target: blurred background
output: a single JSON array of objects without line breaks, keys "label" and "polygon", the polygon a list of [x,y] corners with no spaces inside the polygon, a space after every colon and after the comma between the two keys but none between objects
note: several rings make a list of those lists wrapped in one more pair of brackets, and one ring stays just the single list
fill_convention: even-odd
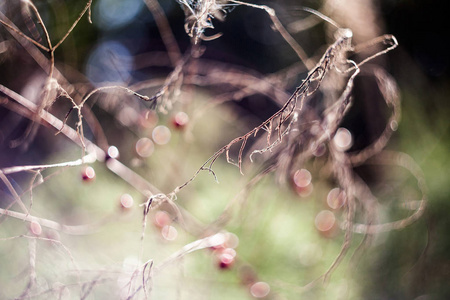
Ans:
[{"label": "blurred background", "polygon": [[[11,174],[7,178],[34,216],[72,226],[89,225],[82,235],[67,234],[42,226],[40,230],[17,218],[0,216],[0,299],[25,298],[95,299],[126,298],[130,290],[138,287],[145,274],[132,275],[136,266],[154,260],[151,298],[167,299],[448,299],[450,295],[450,248],[449,155],[449,59],[448,31],[444,15],[449,9],[444,1],[338,1],[254,1],[271,7],[309,57],[320,57],[333,39],[333,28],[301,8],[306,7],[317,9],[354,33],[354,44],[360,44],[386,33],[395,35],[399,47],[372,62],[383,66],[397,82],[401,97],[402,120],[386,148],[409,154],[422,169],[429,189],[427,211],[417,222],[401,230],[379,233],[360,257],[346,256],[327,284],[307,285],[326,271],[340,251],[344,236],[334,223],[343,218],[340,207],[331,208],[327,200],[337,183],[322,176],[321,167],[325,164],[320,156],[304,166],[311,177],[308,191],[298,190],[288,183],[280,184],[274,176],[268,176],[255,186],[243,202],[237,197],[258,167],[244,169],[244,176],[222,156],[214,166],[219,184],[206,172],[201,173],[192,184],[180,193],[176,203],[188,218],[197,222],[189,228],[207,228],[223,216],[222,212],[230,206],[231,220],[223,229],[232,252],[230,261],[224,262],[215,249],[203,249],[166,264],[168,258],[185,245],[205,236],[208,231],[189,230],[173,220],[177,217],[172,206],[164,205],[150,212],[143,227],[142,205],[147,199],[134,188],[113,173],[104,162],[92,163],[96,178],[91,180],[85,165]],[[166,113],[152,109],[151,105],[123,91],[110,90],[92,95],[84,111],[85,137],[94,140],[100,148],[166,193],[188,180],[213,153],[234,138],[250,130],[275,112],[280,106],[262,92],[209,108],[208,104],[236,90],[231,82],[243,73],[260,79],[286,70],[295,72],[279,85],[291,94],[307,74],[293,50],[272,27],[272,23],[264,9],[229,5],[223,22],[218,14],[211,21],[214,27],[205,31],[206,36],[222,33],[219,38],[201,43],[203,53],[197,63],[189,64],[190,72],[199,74],[188,78]],[[140,93],[152,97],[162,85],[173,66],[151,11],[164,11],[181,54],[188,52],[192,41],[186,33],[183,5],[174,0],[147,1],[137,0],[97,0],[92,3],[92,25],[85,15],[55,53],[55,66],[70,84],[72,94],[84,95],[105,83],[138,88]],[[24,135],[32,123],[0,93],[0,168],[78,160],[82,154],[80,147],[48,126],[41,126],[30,143],[13,144]],[[38,104],[47,74],[36,55],[17,41],[5,25],[0,26],[0,84]],[[353,105],[343,124],[353,135],[352,151],[362,149],[379,136],[385,125],[386,117],[384,106],[371,91],[371,81],[362,74],[356,82]],[[401,200],[420,200],[420,195],[411,176],[394,168],[363,167],[357,171],[369,184],[380,201],[380,214],[389,222],[403,215],[395,210]],[[82,1],[34,1],[55,46],[87,4]],[[46,45],[43,32],[22,2],[5,0],[0,3],[1,21],[9,20],[25,34]],[[77,116],[69,100],[61,96],[48,110],[62,121],[68,114],[67,125],[76,128]],[[13,200],[9,186],[3,180],[0,184],[0,208],[7,208]],[[351,252],[355,251],[364,236],[354,235]],[[331,217],[331,227],[321,228],[320,217]],[[142,290],[134,297],[143,298]]]}]

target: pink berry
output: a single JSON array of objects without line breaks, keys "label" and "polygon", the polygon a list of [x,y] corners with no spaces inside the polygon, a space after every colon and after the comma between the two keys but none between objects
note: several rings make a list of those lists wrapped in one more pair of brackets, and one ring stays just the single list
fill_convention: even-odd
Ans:
[{"label": "pink berry", "polygon": [[176,239],[178,235],[178,233],[177,229],[173,226],[169,225],[165,225],[161,230],[161,234],[164,239],[170,241],[172,241]]},{"label": "pink berry", "polygon": [[180,130],[184,129],[189,121],[189,117],[186,113],[182,112],[178,112],[172,117],[171,121],[174,128]]},{"label": "pink berry", "polygon": [[293,176],[293,181],[296,187],[303,188],[308,186],[311,182],[312,178],[311,174],[308,170],[304,169],[300,169],[296,171]]},{"label": "pink berry", "polygon": [[316,228],[322,236],[329,238],[331,238],[335,236],[337,232],[338,227],[337,226],[336,218],[333,212],[332,212],[328,210],[323,210],[317,214],[315,220],[315,226]]},{"label": "pink berry", "polygon": [[117,147],[115,146],[109,146],[106,152],[105,161],[107,161],[111,159],[118,159],[119,157],[119,151]]},{"label": "pink berry", "polygon": [[146,110],[142,112],[139,117],[139,124],[143,129],[147,129],[155,127],[158,122],[159,119],[157,114],[154,111],[150,110]]},{"label": "pink berry", "polygon": [[42,232],[42,228],[40,224],[36,221],[32,221],[29,225],[29,229],[32,234],[36,236],[40,236]]},{"label": "pink berry", "polygon": [[157,211],[154,218],[154,223],[156,227],[162,228],[166,226],[168,226],[172,223],[172,219],[170,215],[167,212],[163,211]]},{"label": "pink berry", "polygon": [[120,200],[120,208],[125,211],[131,209],[134,203],[133,197],[131,195],[124,193],[126,194],[121,195]]},{"label": "pink berry", "polygon": [[226,248],[222,249],[218,249],[214,252],[217,256],[218,261],[218,265],[220,269],[227,269],[231,268],[234,264],[236,255],[236,251],[234,249],[230,248]]},{"label": "pink berry", "polygon": [[257,282],[250,286],[250,292],[254,298],[263,298],[267,296],[270,292],[270,286],[265,282]]},{"label": "pink berry", "polygon": [[82,176],[82,180],[86,182],[89,182],[94,180],[96,175],[95,176],[95,171],[92,167],[88,166],[89,167],[84,168],[81,175]]}]

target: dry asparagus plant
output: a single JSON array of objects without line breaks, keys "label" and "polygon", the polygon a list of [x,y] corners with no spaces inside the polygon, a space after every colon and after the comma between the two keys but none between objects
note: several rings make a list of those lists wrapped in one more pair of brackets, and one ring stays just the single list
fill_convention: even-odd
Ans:
[{"label": "dry asparagus plant", "polygon": [[[63,298],[68,289],[78,290],[78,298],[86,299],[99,285],[107,285],[125,276],[125,285],[115,293],[125,299],[150,298],[155,291],[153,282],[169,264],[176,264],[195,251],[218,246],[223,243],[225,229],[247,200],[252,190],[264,179],[274,172],[279,183],[286,185],[319,156],[325,162],[320,171],[327,179],[336,183],[344,217],[340,224],[344,237],[340,251],[332,263],[319,278],[311,278],[309,284],[297,285],[303,291],[326,282],[348,253],[352,244],[354,232],[365,237],[355,251],[356,255],[370,244],[373,236],[381,232],[404,228],[419,218],[423,213],[426,201],[426,186],[420,169],[407,154],[383,150],[400,122],[400,101],[396,82],[381,65],[368,63],[392,50],[398,45],[395,37],[387,34],[358,45],[354,45],[352,30],[341,26],[318,11],[304,8],[311,18],[327,23],[333,32],[334,39],[318,58],[309,57],[280,21],[274,9],[267,6],[232,0],[177,0],[185,15],[185,31],[191,39],[191,46],[182,54],[163,10],[157,0],[144,0],[154,18],[167,52],[167,65],[173,69],[165,78],[143,81],[128,85],[108,85],[93,87],[82,82],[73,82],[56,66],[55,55],[60,47],[86,17],[91,23],[91,1],[87,2],[83,10],[61,38],[55,43],[36,5],[31,0],[7,1],[0,7],[0,20],[5,44],[20,45],[47,75],[36,103],[0,83],[0,103],[4,108],[30,120],[30,124],[21,137],[11,142],[11,147],[26,147],[31,144],[42,124],[59,136],[64,136],[81,149],[81,155],[76,160],[50,164],[3,167],[0,174],[8,198],[0,201],[1,227],[12,219],[23,220],[29,233],[0,237],[0,244],[25,238],[29,243],[28,284],[14,298],[36,298],[53,295]],[[92,107],[87,105],[96,95],[114,90],[118,94],[131,95],[135,111],[151,108],[160,114],[170,113],[176,105],[190,105],[188,96],[179,96],[194,92],[194,87],[212,87],[221,85],[228,86],[227,92],[215,94],[204,106],[195,108],[185,132],[192,133],[193,126],[214,107],[230,101],[239,101],[246,97],[257,94],[265,95],[279,108],[268,118],[247,132],[231,140],[209,157],[192,175],[164,192],[131,167],[125,165],[113,154],[101,124],[95,117]],[[44,236],[42,227],[70,236],[94,234],[114,220],[109,218],[93,224],[68,225],[43,217],[38,217],[33,210],[33,190],[65,171],[78,166],[87,166],[96,162],[104,163],[107,169],[130,185],[146,199],[141,205],[143,216],[140,239],[139,262],[131,272],[105,272],[94,279],[84,280],[76,259],[61,238]],[[243,8],[263,10],[272,23],[273,27],[298,56],[299,63],[272,75],[264,76],[242,67],[201,59],[209,40],[221,38],[220,32],[209,36],[205,32],[213,29],[216,21],[226,22],[227,13]],[[247,182],[243,189],[231,200],[215,221],[205,225],[183,208],[180,192],[196,182],[197,176],[205,170],[217,180],[221,176],[214,171],[214,166],[222,156],[231,164],[236,166]],[[379,213],[379,202],[368,184],[354,170],[360,165],[378,165],[399,166],[408,170],[417,181],[417,185],[422,195],[412,214],[402,219],[380,224]],[[384,130],[378,138],[365,148],[354,152],[349,151],[351,136],[348,131],[342,128],[342,123],[353,102],[355,79],[362,74],[374,78],[378,91],[391,111]],[[196,238],[158,263],[145,249],[148,216],[162,207],[171,211],[171,217],[185,231]],[[74,276],[71,284],[44,286],[37,283],[39,273],[36,267],[37,243],[49,241],[62,250],[69,259]],[[29,35],[11,20],[9,6],[23,10],[28,25]],[[19,188],[10,176],[18,173],[32,173],[29,185]],[[56,102],[71,103],[63,118],[49,112]],[[288,91],[287,82],[306,71],[305,76],[291,95]],[[114,103],[97,102],[106,110],[113,111]],[[85,136],[86,123],[94,135],[92,139]],[[366,54],[367,49],[378,49],[373,53]],[[76,113],[75,122],[71,117],[72,112]],[[277,298],[273,291],[269,294]]]}]

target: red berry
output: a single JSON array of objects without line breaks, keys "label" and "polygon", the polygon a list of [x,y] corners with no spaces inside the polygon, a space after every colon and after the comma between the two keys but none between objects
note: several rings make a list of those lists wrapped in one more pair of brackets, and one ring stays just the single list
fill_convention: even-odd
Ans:
[{"label": "red berry", "polygon": [[181,130],[184,129],[189,121],[189,118],[187,114],[183,112],[178,112],[173,116],[171,121],[174,128]]},{"label": "red berry", "polygon": [[136,152],[140,157],[145,158],[151,156],[153,153],[155,148],[154,144],[152,140],[146,137],[142,137],[144,138],[141,138],[137,141],[135,146]]},{"label": "red berry", "polygon": [[298,169],[294,174],[292,178],[294,188],[301,198],[302,197],[306,197],[310,195],[312,193],[313,189],[312,178],[311,174],[308,170],[304,169]]},{"label": "red berry", "polygon": [[163,145],[168,144],[171,138],[171,132],[169,128],[163,125],[158,125],[160,126],[155,127],[152,132],[152,138],[154,142],[155,143],[159,145]]},{"label": "red berry", "polygon": [[317,214],[315,220],[315,224],[316,228],[322,236],[329,238],[330,238],[334,237],[337,233],[337,228],[338,230],[336,219],[334,213],[328,210],[323,210]]},{"label": "red berry", "polygon": [[107,150],[106,152],[105,161],[107,161],[112,158],[114,159],[118,159],[119,157],[119,151],[117,147],[115,146],[110,146]]},{"label": "red berry", "polygon": [[304,169],[300,169],[295,172],[293,176],[293,181],[296,187],[303,188],[308,186],[311,182],[312,178],[311,174],[308,170]]},{"label": "red berry", "polygon": [[310,184],[304,187],[301,187],[295,186],[295,189],[298,195],[303,198],[310,196],[313,191],[314,188],[312,183],[310,183]]},{"label": "red berry", "polygon": [[330,208],[334,209],[338,209],[342,207],[345,204],[346,200],[345,192],[338,188],[331,189],[327,196],[327,203]]},{"label": "red berry", "polygon": [[120,208],[125,211],[131,209],[131,208],[133,205],[134,201],[132,196],[128,194],[123,194],[120,198]]},{"label": "red berry", "polygon": [[267,296],[270,292],[270,286],[265,282],[255,282],[250,288],[250,292],[254,298],[263,298]]},{"label": "red berry", "polygon": [[161,230],[161,234],[164,239],[170,241],[172,241],[176,239],[178,235],[178,233],[177,229],[173,226],[169,225],[165,225]]},{"label": "red berry", "polygon": [[163,228],[164,226],[168,226],[172,223],[172,219],[171,217],[167,212],[163,211],[157,211],[154,217],[154,223],[156,227]]},{"label": "red berry", "polygon": [[352,135],[348,129],[340,127],[337,131],[333,139],[334,144],[337,149],[341,151],[345,151],[351,148],[353,141]]},{"label": "red berry", "polygon": [[40,236],[42,232],[42,228],[40,224],[36,221],[32,221],[29,225],[29,229],[34,236]]},{"label": "red berry", "polygon": [[150,110],[146,110],[142,112],[139,117],[139,123],[141,127],[145,129],[152,128],[157,124],[159,119],[157,114],[154,111]]},{"label": "red berry", "polygon": [[239,239],[238,236],[230,232],[225,232],[223,233],[219,233],[215,235],[214,245],[210,247],[213,250],[218,250],[228,248],[233,248],[233,249],[237,247],[239,243]]},{"label": "red berry", "polygon": [[235,261],[236,253],[235,249],[229,248],[225,248],[223,249],[217,249],[215,252],[216,256],[217,254],[218,264],[219,268],[224,269],[228,269],[232,267]]},{"label": "red berry", "polygon": [[95,178],[95,171],[92,167],[88,166],[89,167],[84,168],[81,175],[83,181],[88,182],[93,181]]}]

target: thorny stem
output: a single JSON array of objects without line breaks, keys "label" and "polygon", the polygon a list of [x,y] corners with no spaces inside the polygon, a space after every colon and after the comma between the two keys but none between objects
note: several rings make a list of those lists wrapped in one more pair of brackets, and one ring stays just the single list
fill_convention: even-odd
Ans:
[{"label": "thorny stem", "polygon": [[[217,178],[212,168],[215,161],[224,153],[227,158],[227,162],[237,165],[242,174],[242,159],[243,149],[247,141],[251,136],[255,136],[261,129],[267,131],[267,149],[271,149],[277,144],[281,142],[283,136],[282,131],[282,126],[291,116],[294,111],[297,107],[297,103],[300,102],[299,110],[301,110],[305,99],[317,91],[327,72],[333,68],[336,59],[340,59],[343,54],[351,49],[351,31],[345,29],[339,38],[327,49],[319,62],[314,69],[310,71],[306,78],[302,83],[278,111],[262,123],[244,135],[236,138],[220,149],[209,158],[194,174],[190,179],[183,184],[175,188],[173,193],[176,194],[194,180],[200,172],[206,170],[212,174],[217,182]],[[230,147],[242,141],[239,153],[237,164],[232,161],[229,155]],[[353,80],[359,72],[357,68],[350,78],[346,87],[341,97],[347,100],[353,86]],[[278,137],[273,143],[271,140],[271,135],[273,130],[278,131]],[[310,87],[313,82],[317,82],[317,85],[310,92]],[[274,127],[274,122],[279,122],[277,123]],[[342,116],[344,111],[340,112]]]}]

